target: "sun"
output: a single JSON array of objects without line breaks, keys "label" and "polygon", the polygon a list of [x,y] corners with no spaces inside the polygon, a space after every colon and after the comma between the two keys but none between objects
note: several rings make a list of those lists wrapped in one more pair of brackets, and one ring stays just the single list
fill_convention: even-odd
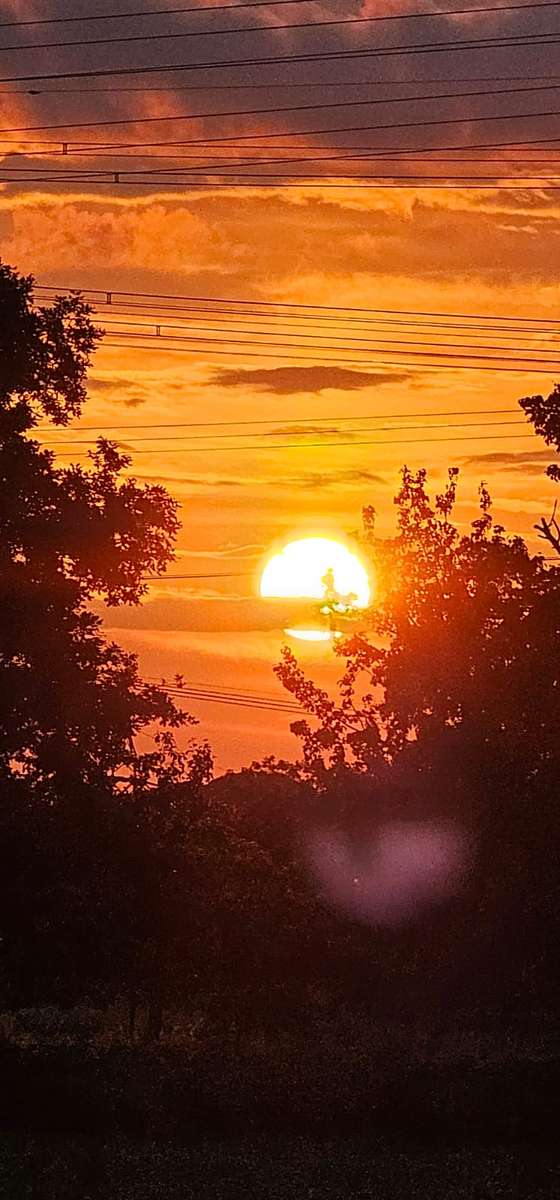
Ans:
[{"label": "sun", "polygon": [[[288,543],[269,559],[263,571],[260,582],[260,595],[265,598],[306,598],[317,601],[323,600],[330,601],[334,612],[337,601],[341,612],[351,609],[364,609],[369,605],[371,590],[368,574],[360,559],[350,546],[335,539],[323,537],[305,537]],[[324,628],[306,629],[291,628],[284,630],[288,635],[310,641],[328,641],[335,635],[333,631]]]}]

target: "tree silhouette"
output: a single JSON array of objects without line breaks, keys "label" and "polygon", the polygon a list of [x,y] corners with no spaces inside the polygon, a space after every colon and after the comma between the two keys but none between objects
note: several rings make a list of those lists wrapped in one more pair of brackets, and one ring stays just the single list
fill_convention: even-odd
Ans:
[{"label": "tree silhouette", "polygon": [[[158,796],[173,783],[182,783],[195,795],[212,770],[208,747],[190,744],[180,753],[173,732],[192,719],[176,707],[164,688],[145,684],[139,675],[137,658],[103,636],[100,619],[88,606],[94,597],[111,604],[137,604],[146,590],[144,575],[160,573],[171,559],[178,525],[177,505],[161,486],[141,486],[123,473],[131,461],[112,443],[100,438],[87,466],[58,466],[53,450],[43,448],[34,434],[41,419],[61,427],[80,414],[85,395],[87,366],[99,338],[87,306],[77,293],[43,309],[33,302],[33,281],[0,264],[0,744],[1,830],[8,855],[2,881],[1,930],[4,967],[19,994],[73,997],[97,983],[125,977],[151,918],[143,902],[141,880],[127,871],[129,848],[136,837],[147,848],[140,815],[148,791]],[[135,738],[144,730],[154,734],[153,750],[139,752]]]},{"label": "tree silhouette", "polygon": [[359,876],[365,847],[374,846],[387,822],[427,822],[437,829],[455,828],[473,850],[466,900],[431,939],[431,953],[445,952],[457,967],[457,946],[470,947],[470,966],[461,984],[464,995],[474,972],[480,992],[496,984],[505,996],[519,995],[523,979],[550,986],[558,915],[554,859],[560,839],[560,813],[555,799],[560,760],[557,732],[560,715],[560,677],[557,650],[560,634],[560,570],[530,555],[522,538],[509,536],[492,518],[490,496],[482,485],[479,515],[465,534],[452,521],[458,471],[450,470],[447,488],[432,503],[426,488],[426,472],[404,469],[397,500],[398,536],[387,540],[376,538],[373,509],[364,510],[364,547],[370,554],[377,591],[361,632],[332,646],[343,667],[336,698],[332,698],[306,678],[292,652],[286,649],[276,673],[310,716],[292,725],[304,751],[294,774],[311,783],[323,800],[318,809],[318,827],[326,829],[325,853],[343,855]]},{"label": "tree silhouette", "polygon": [[52,307],[40,311],[33,306],[32,284],[3,265],[0,270],[0,536],[0,668],[3,676],[0,703],[0,771],[9,776],[15,770],[35,782],[54,783],[59,792],[79,781],[113,786],[117,773],[146,778],[167,765],[176,768],[172,744],[164,738],[156,755],[138,755],[133,738],[150,723],[173,729],[186,720],[162,688],[146,686],[139,678],[136,659],[102,637],[101,620],[86,607],[94,595],[110,604],[137,603],[146,590],[143,575],[161,572],[173,556],[173,543],[178,528],[177,505],[161,486],[140,486],[122,474],[130,461],[114,444],[100,438],[87,466],[58,467],[53,450],[44,449],[32,434],[42,416],[61,426],[82,412],[87,366],[99,336],[91,322],[88,308],[78,295],[57,300]]},{"label": "tree silhouette", "polygon": [[[519,402],[521,407],[533,425],[537,434],[544,438],[546,444],[554,447],[560,454],[560,385],[557,384],[546,400],[541,394],[523,398]],[[555,551],[560,555],[560,524],[556,516],[557,502],[555,502],[552,514],[550,518],[543,517],[535,527],[542,538],[549,542]],[[548,466],[546,470],[547,476],[556,482],[560,481],[560,466],[557,462]]]}]

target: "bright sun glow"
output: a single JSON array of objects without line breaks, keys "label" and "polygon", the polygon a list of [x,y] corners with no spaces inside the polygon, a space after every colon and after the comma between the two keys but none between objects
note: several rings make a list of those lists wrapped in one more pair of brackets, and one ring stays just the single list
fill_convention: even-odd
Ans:
[{"label": "bright sun glow", "polygon": [[[325,576],[332,571],[332,586],[341,599],[351,608],[360,609],[366,608],[370,601],[370,584],[366,570],[355,553],[346,545],[333,539],[321,537],[308,537],[289,543],[268,561],[261,576],[260,593],[263,598],[308,598],[319,602],[326,594]],[[310,641],[328,641],[333,635],[328,630],[291,628],[284,631],[291,636]]]}]

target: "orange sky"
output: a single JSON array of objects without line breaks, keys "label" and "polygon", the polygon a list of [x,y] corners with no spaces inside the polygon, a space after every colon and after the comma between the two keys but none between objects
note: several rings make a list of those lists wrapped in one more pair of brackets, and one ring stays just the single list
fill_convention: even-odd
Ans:
[{"label": "orange sky", "polygon": [[[76,184],[55,185],[38,179],[44,161],[29,155],[16,161],[36,169],[36,180],[25,185],[0,184],[0,253],[6,261],[44,284],[182,295],[557,319],[559,290],[559,193],[552,190],[347,189],[223,190]],[[188,680],[282,694],[272,673],[283,639],[274,614],[255,597],[258,571],[272,545],[293,534],[356,530],[364,502],[376,504],[382,531],[390,532],[399,465],[427,466],[437,486],[449,465],[461,466],[459,518],[468,521],[481,477],[489,481],[497,516],[510,529],[530,537],[534,520],[549,507],[554,488],[542,475],[548,456],[536,439],[519,440],[496,428],[496,439],[422,445],[339,446],[276,450],[221,443],[209,454],[183,444],[128,440],[138,479],[163,480],[181,503],[183,523],[174,572],[231,574],[239,578],[157,583],[140,609],[111,611],[108,631],[138,653],[146,675],[182,673]],[[340,368],[237,355],[179,354],[126,348],[98,350],[90,379],[90,398],[82,425],[271,419],[281,428],[320,417],[364,416],[513,407],[520,395],[551,391],[555,373],[503,373],[452,368],[363,366]],[[24,84],[0,82],[1,129],[68,122],[324,101],[324,93],[256,92],[145,93],[31,97],[6,94]],[[554,72],[556,50],[388,59],[386,68],[368,61],[336,67],[343,77],[403,79],[506,75],[535,76]],[[288,715],[192,703],[221,766],[238,766],[266,753],[294,754]],[[465,117],[461,127],[399,136],[399,145],[469,144],[558,134],[558,118],[472,125],[472,114],[554,110],[555,91],[532,96],[446,105],[446,113]],[[136,46],[14,52],[2,55],[1,76],[105,65],[184,62],[192,51],[184,42],[151,46],[148,40]],[[332,145],[334,125],[419,119],[419,103],[391,106],[276,119],[247,118],[242,130],[293,130],[320,125]],[[83,141],[151,140],[212,135],[242,127],[230,118],[225,123],[191,122],[187,134],[175,124],[129,125],[105,132],[83,131]],[[413,10],[414,4],[328,3],[258,14],[235,17],[242,24]],[[407,28],[323,33],[322,46],[424,41],[435,28]],[[106,35],[107,25],[96,23],[3,30],[2,45]],[[311,669],[326,681],[337,676],[329,649],[299,647]],[[0,3],[0,21],[45,14],[44,4]],[[301,44],[292,31],[266,35],[268,49],[285,55]],[[456,20],[438,23],[437,37],[474,36]],[[204,58],[232,56],[231,38],[204,45]],[[52,1],[48,15],[84,14],[88,6]],[[551,29],[556,18],[531,14],[522,19],[526,29]],[[256,54],[256,45],[238,37],[234,53]],[[189,17],[168,17],[165,29],[187,29]],[[442,101],[422,106],[422,116],[439,117]],[[112,2],[105,12],[155,6]],[[512,16],[500,19],[499,32],[512,33]],[[317,79],[330,79],[328,69],[306,68]],[[210,72],[196,76],[201,86],[218,78]],[[486,17],[484,36],[499,28]],[[131,33],[131,21],[110,30]],[[29,138],[6,132],[6,141]]]}]

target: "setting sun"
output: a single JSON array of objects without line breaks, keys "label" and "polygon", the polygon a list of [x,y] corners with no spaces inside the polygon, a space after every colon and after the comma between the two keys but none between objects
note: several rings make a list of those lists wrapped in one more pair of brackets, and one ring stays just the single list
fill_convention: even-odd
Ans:
[{"label": "setting sun", "polygon": [[[306,537],[289,543],[280,551],[270,558],[263,571],[260,583],[260,593],[263,598],[306,598],[317,601],[325,600],[328,605],[328,612],[346,612],[350,609],[365,609],[370,601],[370,582],[366,570],[355,552],[342,542],[326,537]],[[310,641],[327,641],[334,635],[326,629],[305,629],[289,628],[284,631],[291,636]]]}]

